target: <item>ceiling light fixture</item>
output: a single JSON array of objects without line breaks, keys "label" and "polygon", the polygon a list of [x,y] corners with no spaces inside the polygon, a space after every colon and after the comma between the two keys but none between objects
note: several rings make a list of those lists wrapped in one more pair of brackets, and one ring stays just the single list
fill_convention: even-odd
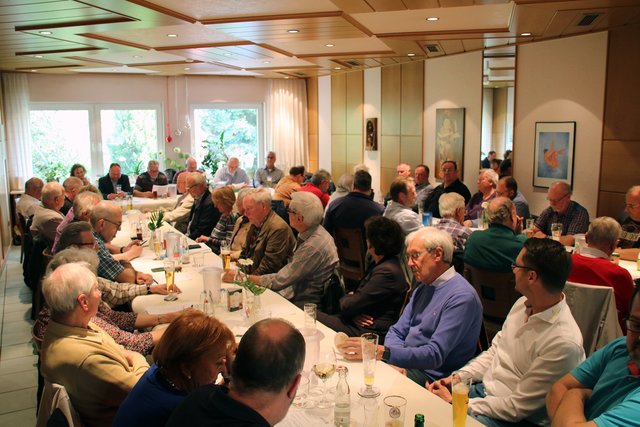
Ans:
[{"label": "ceiling light fixture", "polygon": [[53,33],[50,31],[39,31],[39,34],[44,35],[50,35]]},{"label": "ceiling light fixture", "polygon": [[37,72],[37,70],[33,69],[29,71],[33,72]]},{"label": "ceiling light fixture", "polygon": [[34,58],[43,58],[43,55],[34,55]]},{"label": "ceiling light fixture", "polygon": [[427,21],[434,22],[439,20],[439,18],[434,16],[431,16],[426,18]]},{"label": "ceiling light fixture", "polygon": [[521,36],[526,37],[530,36],[533,34],[529,32],[524,32],[520,34]]},{"label": "ceiling light fixture", "polygon": [[341,70],[341,67],[334,67],[334,70]]},{"label": "ceiling light fixture", "polygon": [[263,61],[263,64],[270,64],[270,61]]},{"label": "ceiling light fixture", "polygon": [[192,68],[186,67],[182,70],[187,71],[191,69]]},{"label": "ceiling light fixture", "polygon": [[193,59],[185,59],[185,62],[190,63],[194,62],[193,61]]},{"label": "ceiling light fixture", "polygon": [[230,53],[224,53],[223,55],[228,57],[233,55]]},{"label": "ceiling light fixture", "polygon": [[141,55],[133,55],[133,59],[134,58],[138,59],[141,58]]},{"label": "ceiling light fixture", "polygon": [[327,44],[324,46],[329,47],[333,47],[336,45],[332,44]]},{"label": "ceiling light fixture", "polygon": [[295,34],[301,32],[297,29],[290,29],[286,31],[291,34]]},{"label": "ceiling light fixture", "polygon": [[409,57],[413,57],[417,54],[413,53],[408,53],[407,56]]},{"label": "ceiling light fixture", "polygon": [[167,34],[166,36],[170,38],[176,38],[179,36],[176,34]]}]

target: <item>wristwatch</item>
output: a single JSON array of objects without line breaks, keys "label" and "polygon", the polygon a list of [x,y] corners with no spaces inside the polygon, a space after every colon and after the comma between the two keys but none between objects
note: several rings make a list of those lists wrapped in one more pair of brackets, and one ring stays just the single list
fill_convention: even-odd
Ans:
[{"label": "wristwatch", "polygon": [[147,293],[149,293],[147,294],[151,293],[150,287],[151,289],[151,284],[146,284]]},{"label": "wristwatch", "polygon": [[384,346],[384,350],[382,354],[381,360],[386,363],[387,362],[389,361],[390,357],[390,348]]}]

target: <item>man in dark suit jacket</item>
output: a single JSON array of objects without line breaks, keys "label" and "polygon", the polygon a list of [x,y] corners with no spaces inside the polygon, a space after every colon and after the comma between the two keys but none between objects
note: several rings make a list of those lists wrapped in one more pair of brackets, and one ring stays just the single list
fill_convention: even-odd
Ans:
[{"label": "man in dark suit jacket", "polygon": [[[103,195],[104,198],[110,200],[123,195],[126,193],[132,194],[132,189],[127,175],[121,173],[121,166],[117,163],[112,163],[109,168],[109,172],[106,176],[99,178],[99,189]],[[121,185],[121,192],[117,194],[115,189],[116,185]]]},{"label": "man in dark suit jacket", "polygon": [[200,173],[191,173],[187,176],[186,185],[186,190],[190,193],[194,200],[189,216],[187,231],[187,235],[192,239],[202,236],[209,236],[220,218],[221,215],[219,211],[214,205],[206,181],[205,175]]}]

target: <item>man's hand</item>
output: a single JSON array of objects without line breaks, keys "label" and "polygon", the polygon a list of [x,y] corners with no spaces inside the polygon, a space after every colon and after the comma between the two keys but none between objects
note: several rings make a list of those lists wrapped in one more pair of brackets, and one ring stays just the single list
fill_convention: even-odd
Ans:
[{"label": "man's hand", "polygon": [[450,391],[451,383],[451,376],[438,380],[430,384],[428,382],[424,385],[428,390],[445,401],[451,403],[452,401],[452,396]]},{"label": "man's hand", "polygon": [[374,324],[375,319],[372,317],[368,315],[364,314],[361,314],[353,318],[353,322],[358,326],[362,328],[369,328],[373,326]]},{"label": "man's hand", "polygon": [[135,240],[122,250],[126,260],[129,261],[138,257],[141,255],[143,249],[140,245],[139,241]]},{"label": "man's hand", "polygon": [[202,235],[198,237],[194,240],[198,243],[204,243],[208,242],[210,238],[207,236]]},{"label": "man's hand", "polygon": [[136,272],[136,283],[139,284],[149,284],[153,283],[153,278],[151,275],[140,272]]},{"label": "man's hand", "polygon": [[361,338],[357,337],[353,338],[349,338],[345,340],[341,343],[337,345],[337,349],[341,352],[344,358],[348,360],[362,360],[362,349]]}]

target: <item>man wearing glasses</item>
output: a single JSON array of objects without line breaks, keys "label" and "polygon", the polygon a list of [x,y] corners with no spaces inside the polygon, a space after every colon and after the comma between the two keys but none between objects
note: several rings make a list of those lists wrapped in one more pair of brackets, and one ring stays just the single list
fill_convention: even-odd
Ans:
[{"label": "man wearing glasses", "polygon": [[620,248],[618,250],[622,259],[631,260],[635,261],[638,257],[640,245],[640,184],[632,187],[627,191],[625,199],[625,212],[620,219],[622,229],[622,233],[619,244]]},{"label": "man wearing glasses", "polygon": [[[573,317],[562,292],[571,268],[571,258],[563,246],[554,240],[533,238],[527,240],[512,266],[515,277],[515,289],[523,295],[512,307],[500,331],[493,340],[490,348],[460,369],[473,379],[470,395],[469,412],[483,424],[492,427],[513,426],[525,419],[537,425],[543,425],[547,418],[544,409],[545,397],[553,382],[577,366],[585,359],[581,332]],[[447,388],[451,383],[450,377],[428,385],[430,391],[451,403],[451,394]]]},{"label": "man wearing glasses", "polygon": [[571,246],[575,243],[573,235],[582,233],[586,233],[589,225],[589,215],[586,209],[576,202],[571,200],[572,191],[570,185],[564,182],[558,182],[552,184],[548,191],[547,198],[549,202],[550,206],[544,210],[535,221],[534,226],[534,237],[539,237],[543,238],[551,235],[551,225],[554,223],[562,223],[562,228],[560,242],[566,246]]},{"label": "man wearing glasses", "polygon": [[629,317],[626,322],[628,336],[618,338],[593,354],[583,363],[554,384],[546,400],[547,411],[554,426],[637,426],[640,412],[640,299],[638,289],[635,291]]}]

